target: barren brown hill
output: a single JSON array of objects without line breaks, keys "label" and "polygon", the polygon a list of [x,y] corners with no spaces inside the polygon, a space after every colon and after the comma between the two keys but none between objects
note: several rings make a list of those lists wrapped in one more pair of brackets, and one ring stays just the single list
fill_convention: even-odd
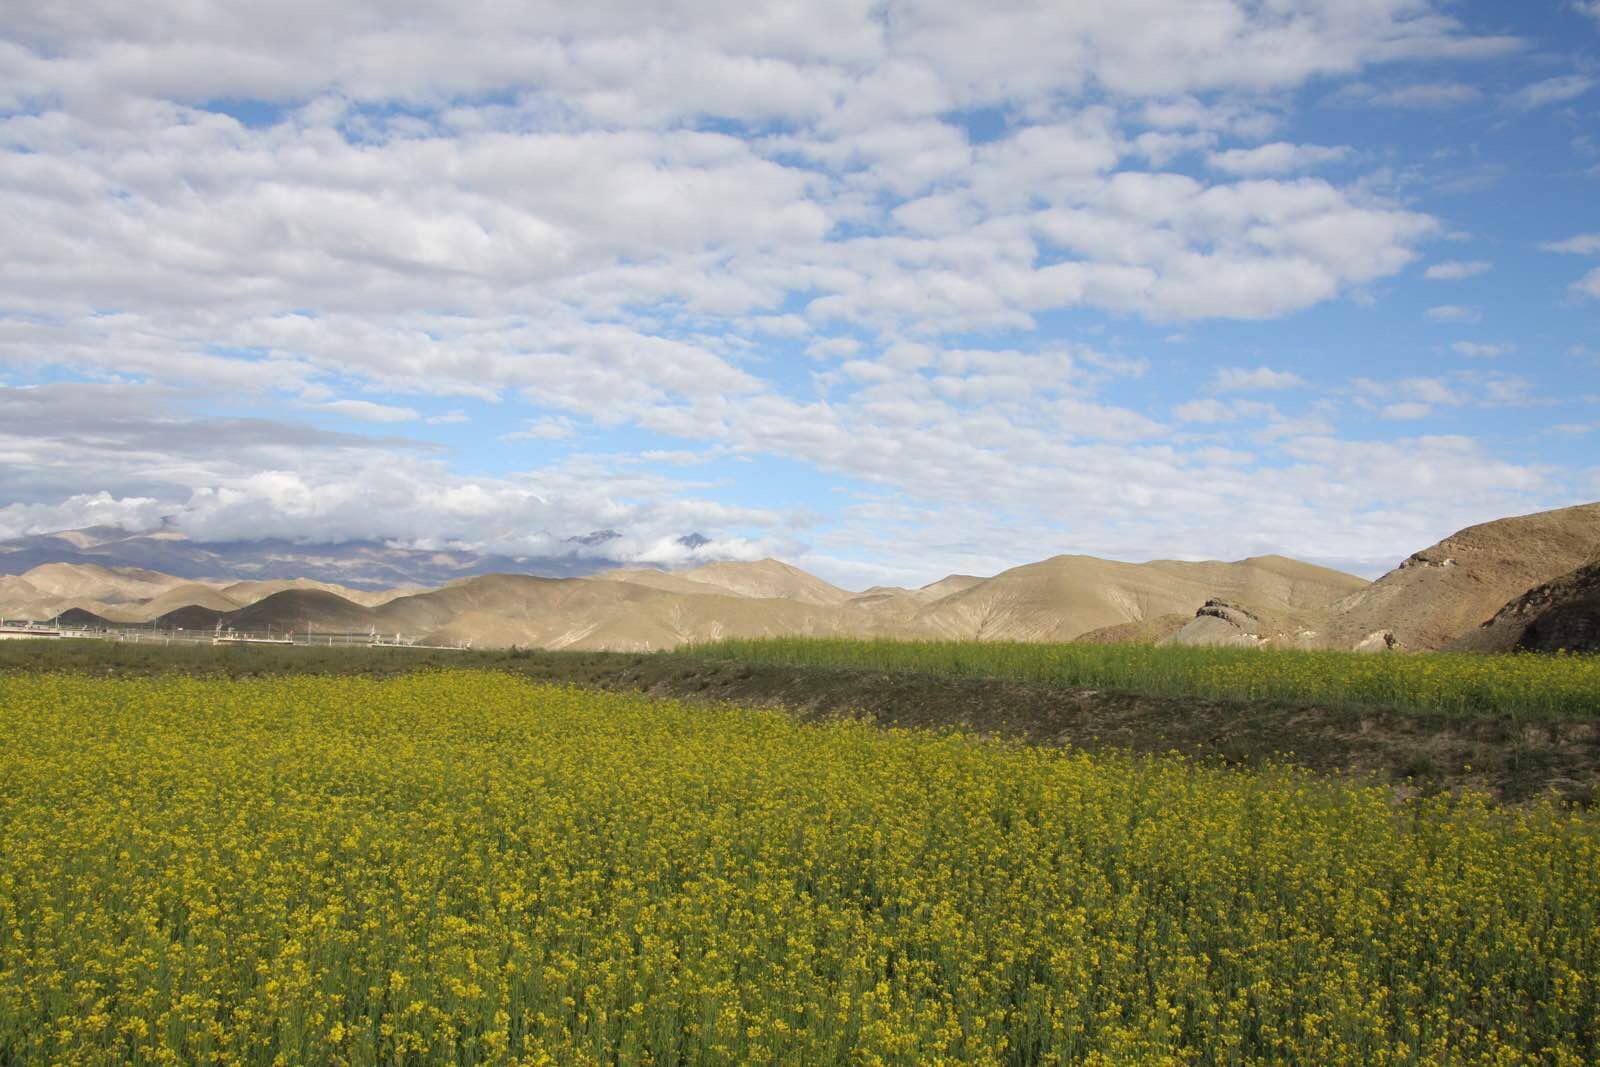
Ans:
[{"label": "barren brown hill", "polygon": [[962,574],[952,574],[922,587],[916,591],[922,598],[930,602],[969,589],[990,579],[982,577]]},{"label": "barren brown hill", "polygon": [[985,579],[960,577],[936,583],[932,592],[888,589],[852,595],[790,566],[774,562],[717,565],[688,572],[625,571],[584,579],[546,579],[507,575],[468,579],[431,592],[396,599],[375,612],[378,628],[418,634],[440,644],[471,640],[480,647],[522,645],[550,648],[648,650],[727,637],[810,635],[925,637],[1026,640],[1065,640],[1099,627],[1179,615],[1188,618],[1211,597],[1221,594],[1241,599],[1274,624],[1293,628],[1324,613],[1329,604],[1366,583],[1359,578],[1277,557],[1222,563],[1121,564],[1082,557],[1064,557]]},{"label": "barren brown hill", "polygon": [[335,594],[345,600],[367,607],[376,607],[400,596],[426,591],[417,587],[403,587],[385,590],[367,590],[306,578],[240,581],[219,585],[219,592],[236,606],[243,606],[255,603],[277,593],[292,590],[319,590]]},{"label": "barren brown hill", "polygon": [[709,564],[680,573],[683,577],[741,597],[784,599],[806,604],[838,605],[848,600],[854,595],[798,568],[774,559],[765,559],[754,562],[729,562]]},{"label": "barren brown hill", "polygon": [[235,611],[241,604],[207,583],[190,582],[175,586],[150,599],[108,607],[104,614],[111,620],[121,622],[146,622],[158,619],[176,609],[187,607],[197,607],[222,612]]},{"label": "barren brown hill", "polygon": [[89,598],[64,597],[40,591],[21,576],[0,576],[0,619],[27,620],[38,622],[59,621],[66,625],[102,625],[110,618],[126,621],[118,616],[118,610],[127,607],[122,604],[108,604]]},{"label": "barren brown hill", "polygon": [[853,594],[779,561],[715,564],[685,572],[616,571],[602,577],[558,579],[516,575],[490,575],[459,580],[438,589],[401,595],[359,594],[322,582],[292,581],[221,583],[185,582],[149,572],[108,581],[99,568],[57,567],[56,588],[118,594],[161,588],[155,597],[112,603],[47,595],[20,577],[0,580],[0,611],[44,617],[73,606],[119,621],[150,621],[191,630],[227,627],[243,631],[378,632],[438,643],[645,651],[722,638],[796,635],[930,637],[1062,641],[1105,626],[1166,627],[1174,613],[1191,618],[1196,608],[1218,594],[1238,598],[1275,625],[1300,626],[1304,616],[1361,584],[1360,579],[1274,557],[1228,563],[1119,564],[1085,557],[1062,557],[986,579],[955,575],[916,590],[884,588]]},{"label": "barren brown hill", "polygon": [[245,607],[221,611],[199,605],[191,605],[173,610],[155,619],[160,625],[190,629],[210,629],[221,623],[223,627],[252,632],[366,632],[380,620],[373,610],[323,590],[290,589],[273,594]]},{"label": "barren brown hill", "polygon": [[1171,613],[1090,631],[1078,636],[1074,641],[1090,644],[1157,644],[1172,637],[1194,620],[1194,614]]},{"label": "barren brown hill", "polygon": [[56,613],[55,607],[62,599],[45,593],[20,576],[0,576],[0,618],[33,619],[52,618]]},{"label": "barren brown hill", "polygon": [[1358,577],[1277,556],[1257,557],[1234,562],[1155,561],[1136,565],[1083,556],[1061,556],[1007,571],[934,602],[915,616],[919,626],[942,638],[988,640],[1067,641],[1095,631],[1177,615],[1191,617],[1209,598],[1222,597],[1247,605],[1267,626],[1264,636],[1292,635],[1316,624],[1332,604],[1368,583]]},{"label": "barren brown hill", "polygon": [[1575,570],[1552,581],[1536,587],[1507,604],[1488,621],[1459,638],[1448,647],[1453,650],[1491,652],[1514,651],[1600,653],[1600,556]]},{"label": "barren brown hill", "polygon": [[182,609],[196,609],[185,614],[183,626],[205,618],[204,611],[218,617],[287,590],[320,590],[364,606],[375,606],[414,590],[400,589],[381,591],[356,590],[310,579],[230,582],[193,581],[139,568],[109,568],[93,564],[58,563],[41,565],[19,576],[0,575],[0,617],[49,619],[76,607],[113,623],[143,623],[159,620]]},{"label": "barren brown hill", "polygon": [[112,624],[108,620],[92,612],[79,608],[71,608],[60,613],[59,622],[62,626],[94,628],[102,628]]},{"label": "barren brown hill", "polygon": [[105,567],[93,564],[48,563],[32,568],[19,576],[40,592],[67,600],[89,600],[112,603],[146,600],[184,583],[184,579],[161,573],[132,567]]},{"label": "barren brown hill", "polygon": [[690,595],[717,595],[761,599],[779,599],[818,605],[835,605],[845,603],[858,595],[834,586],[800,569],[773,559],[759,561],[714,563],[683,571],[671,572],[645,568],[611,570],[594,575],[589,579],[637,584],[668,592]]},{"label": "barren brown hill", "polygon": [[645,586],[663,591],[688,595],[728,595],[727,589],[692,579],[683,572],[671,572],[648,568],[627,568],[607,571],[591,576],[592,580],[613,581]]},{"label": "barren brown hill", "polygon": [[1600,551],[1600,502],[1499,520],[1469,527],[1412,556],[1370,586],[1336,605],[1327,625],[1329,646],[1350,649],[1375,634],[1391,633],[1402,650],[1437,650],[1465,636],[1524,593],[1574,570]]},{"label": "barren brown hill", "polygon": [[375,611],[380,631],[387,628],[425,634],[431,642],[471,641],[482,648],[513,645],[559,648],[646,651],[720,638],[792,635],[830,635],[853,632],[850,615],[839,608],[779,598],[734,596],[716,591],[681,593],[634,581],[601,579],[549,579],[515,575],[494,575],[471,579],[431,592],[397,599]]},{"label": "barren brown hill", "polygon": [[924,606],[989,580],[978,576],[960,575],[950,575],[944,578],[915,589],[891,586],[874,586],[860,593],[852,595],[849,602],[859,606],[886,609],[893,614],[913,614]]}]

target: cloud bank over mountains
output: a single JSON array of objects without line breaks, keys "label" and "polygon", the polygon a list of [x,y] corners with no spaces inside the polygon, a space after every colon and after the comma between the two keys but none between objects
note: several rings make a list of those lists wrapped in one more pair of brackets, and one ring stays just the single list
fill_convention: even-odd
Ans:
[{"label": "cloud bank over mountains", "polygon": [[[1534,50],[1534,36],[1424,0],[1145,1],[1122,5],[880,3],[584,5],[176,3],[91,3],[17,11],[0,33],[0,204],[11,235],[0,276],[0,536],[169,516],[195,538],[367,539],[532,555],[597,528],[622,530],[621,558],[680,563],[687,529],[714,535],[701,555],[785,555],[837,580],[918,578],[1076,550],[1131,558],[1284,552],[1366,568],[1471,520],[1600,494],[1598,469],[1435,418],[1445,411],[1526,411],[1554,370],[1455,364],[1473,346],[1491,260],[1588,254],[1580,223],[1490,254],[1472,245],[1473,215],[1425,197],[1427,162],[1404,156],[1403,131],[1369,139],[1327,117],[1353,106],[1539,112],[1585,106],[1592,78],[1540,68],[1507,85],[1486,76]],[[1409,273],[1432,286],[1407,315],[1442,353],[1381,402],[1334,350],[1291,340],[1342,330],[1324,314],[1402,303]],[[1600,290],[1588,275],[1553,283],[1548,298],[1582,327]],[[1459,303],[1439,304],[1440,283],[1469,288]]]}]

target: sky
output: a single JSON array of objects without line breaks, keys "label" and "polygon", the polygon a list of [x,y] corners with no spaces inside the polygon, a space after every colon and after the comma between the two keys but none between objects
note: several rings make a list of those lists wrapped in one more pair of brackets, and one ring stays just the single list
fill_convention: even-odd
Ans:
[{"label": "sky", "polygon": [[1435,0],[1122,0],[1116,3],[804,2],[527,3],[458,0],[0,3],[0,538],[98,524],[175,527],[197,539],[373,540],[524,555],[576,552],[662,565],[775,555],[851,588],[997,570],[1066,552],[1133,560],[1286,554],[1372,576],[1470,522],[1600,499],[1600,0],[1458,3]]}]

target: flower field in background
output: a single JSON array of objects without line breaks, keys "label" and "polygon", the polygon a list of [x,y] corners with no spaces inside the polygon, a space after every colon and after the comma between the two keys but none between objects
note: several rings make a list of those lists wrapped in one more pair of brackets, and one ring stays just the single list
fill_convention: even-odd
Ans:
[{"label": "flower field in background", "polygon": [[1600,1057],[1600,819],[1544,804],[1508,811],[1471,797],[1394,803],[1387,792],[1283,769],[1245,774],[1169,758],[1093,756],[844,723],[802,726],[780,715],[537,686],[500,674],[440,672],[381,681],[356,677],[231,680],[0,675],[0,1063],[1046,1064],[1050,1063],[1583,1064]]},{"label": "flower field in background", "polygon": [[1092,688],[1111,688],[1163,696],[1282,701],[1393,708],[1461,715],[1505,715],[1532,718],[1600,718],[1600,655],[1360,654],[1348,652],[1135,645],[807,638],[724,640],[684,648],[686,654],[795,666],[834,666],[984,677]]}]

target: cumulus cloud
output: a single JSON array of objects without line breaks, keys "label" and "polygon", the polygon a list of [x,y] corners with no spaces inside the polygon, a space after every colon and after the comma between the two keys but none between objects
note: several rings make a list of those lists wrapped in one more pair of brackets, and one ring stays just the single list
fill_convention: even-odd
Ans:
[{"label": "cumulus cloud", "polygon": [[1396,380],[1354,379],[1350,386],[1359,407],[1376,412],[1384,419],[1409,420],[1427,417],[1439,408],[1458,408],[1470,406],[1482,408],[1502,408],[1527,406],[1536,402],[1532,384],[1522,377],[1497,372],[1457,371],[1446,377],[1420,376]]},{"label": "cumulus cloud", "polygon": [[[202,540],[380,540],[420,548],[453,547],[513,554],[581,553],[566,539],[601,527],[626,530],[623,537],[602,547],[609,558],[640,559],[660,543],[701,528],[754,527],[766,531],[765,538],[736,537],[739,553],[795,550],[803,517],[769,509],[731,506],[699,496],[701,486],[582,456],[497,477],[465,476],[453,471],[422,442],[315,430],[265,419],[186,418],[175,412],[175,394],[130,392],[109,386],[54,385],[0,392],[0,497],[14,501],[0,510],[0,534],[13,536],[99,524],[146,530],[167,520],[179,531]],[[106,489],[57,497],[60,485],[99,484]]]},{"label": "cumulus cloud", "polygon": [[1452,350],[1458,354],[1472,359],[1494,359],[1511,353],[1516,350],[1516,346],[1508,343],[1484,343],[1464,341],[1459,341],[1452,344]]},{"label": "cumulus cloud", "polygon": [[[560,5],[529,11],[422,1],[399,23],[372,0],[326,9],[298,0],[270,8],[159,0],[138,9],[88,0],[18,9],[0,32],[0,203],[13,220],[0,270],[0,365],[23,380],[90,379],[101,385],[0,391],[0,481],[14,529],[171,515],[193,536],[359,537],[532,552],[596,528],[622,529],[621,558],[673,561],[684,531],[708,530],[719,553],[814,556],[848,575],[850,549],[900,530],[911,557],[997,565],[1071,547],[1120,555],[1237,552],[1219,533],[1254,513],[1260,546],[1331,558],[1401,551],[1432,538],[1394,515],[1421,507],[1431,522],[1483,517],[1559,491],[1550,480],[1456,440],[1358,453],[1338,440],[1290,370],[1228,367],[1194,397],[1130,401],[1132,380],[1166,378],[1165,365],[1112,336],[1070,344],[1042,325],[1068,312],[1160,322],[1276,318],[1374,289],[1409,266],[1443,227],[1381,179],[1304,173],[1354,153],[1285,139],[1293,91],[1324,78],[1367,77],[1396,62],[1503,56],[1519,42],[1474,34],[1426,0],[1148,2],[1136,17],[1104,5],[1021,3],[999,11],[939,2],[894,5],[838,0],[792,8],[671,3],[642,18],[629,4]],[[697,458],[794,462],[872,494],[826,531],[799,508],[740,508]],[[479,415],[498,411],[487,439],[514,426],[492,469],[518,468],[517,452],[559,455],[557,462],[483,478],[453,468],[460,457],[412,436]],[[590,429],[674,446],[602,458],[582,455]],[[1394,107],[1459,102],[1469,95],[1445,83],[1387,91]],[[1249,439],[1179,444],[1227,421]],[[1446,495],[1453,463],[1487,470]],[[1311,484],[1349,518],[1331,526]],[[258,417],[198,416],[222,403]],[[1385,469],[1421,463],[1419,482]],[[1285,412],[1248,397],[1272,389]],[[1171,166],[1199,152],[1209,168]]]},{"label": "cumulus cloud", "polygon": [[1403,420],[1419,419],[1428,416],[1439,406],[1461,406],[1468,399],[1459,391],[1438,378],[1416,377],[1397,381],[1381,381],[1365,378],[1356,378],[1352,383],[1359,401],[1366,407],[1376,409],[1383,418]]},{"label": "cumulus cloud", "polygon": [[1216,392],[1237,392],[1293,389],[1304,387],[1306,383],[1300,376],[1291,372],[1277,370],[1266,366],[1261,366],[1253,369],[1239,368],[1222,368],[1217,371],[1212,386]]},{"label": "cumulus cloud", "polygon": [[1598,84],[1595,78],[1580,73],[1549,78],[1526,86],[1508,97],[1507,106],[1520,110],[1531,110],[1553,104],[1568,102],[1586,94]]},{"label": "cumulus cloud", "polygon": [[1211,154],[1207,160],[1212,168],[1234,175],[1251,176],[1282,174],[1311,169],[1341,160],[1349,156],[1351,150],[1346,146],[1322,146],[1276,142],[1247,149],[1237,148]]},{"label": "cumulus cloud", "polygon": [[553,441],[565,440],[576,435],[577,427],[571,419],[563,417],[548,417],[528,422],[522,429],[500,436],[502,441],[534,440]]},{"label": "cumulus cloud", "polygon": [[1173,417],[1181,422],[1216,424],[1233,421],[1238,416],[1233,407],[1213,397],[1201,397],[1178,405],[1173,408]]},{"label": "cumulus cloud", "polygon": [[1600,233],[1585,233],[1561,240],[1541,243],[1539,247],[1544,251],[1560,253],[1585,255],[1600,254]]},{"label": "cumulus cloud", "polygon": [[411,408],[355,399],[343,399],[307,405],[309,409],[341,415],[361,421],[377,423],[390,423],[414,421],[420,417],[419,413]]},{"label": "cumulus cloud", "polygon": [[[1539,247],[1545,251],[1559,253],[1583,255],[1593,255],[1600,254],[1600,233],[1583,233],[1562,240],[1542,243]],[[1572,293],[1584,297],[1600,298],[1600,268],[1595,268],[1571,284],[1569,288]]]},{"label": "cumulus cloud", "polygon": [[1439,305],[1428,308],[1425,313],[1425,317],[1432,322],[1441,323],[1468,323],[1478,321],[1481,317],[1481,310],[1475,307],[1458,305]]},{"label": "cumulus cloud", "polygon": [[62,500],[45,503],[13,503],[0,507],[0,540],[94,526],[106,526],[133,529],[148,529],[159,525],[163,516],[163,504],[155,499],[138,497],[118,498],[105,491],[90,494],[75,494]]},{"label": "cumulus cloud", "polygon": [[1424,273],[1424,278],[1428,280],[1442,280],[1446,281],[1461,280],[1481,275],[1492,267],[1488,261],[1445,261],[1429,266]]},{"label": "cumulus cloud", "polygon": [[1385,405],[1380,409],[1380,413],[1383,418],[1390,420],[1412,420],[1424,418],[1431,414],[1434,406],[1418,401],[1408,401]]},{"label": "cumulus cloud", "polygon": [[1600,298],[1600,268],[1595,268],[1571,285],[1572,291],[1580,295],[1593,298]]},{"label": "cumulus cloud", "polygon": [[1482,98],[1482,92],[1474,86],[1458,82],[1431,82],[1414,84],[1385,89],[1370,89],[1363,87],[1356,95],[1366,102],[1382,106],[1412,109],[1427,109],[1451,107],[1473,102]]}]

